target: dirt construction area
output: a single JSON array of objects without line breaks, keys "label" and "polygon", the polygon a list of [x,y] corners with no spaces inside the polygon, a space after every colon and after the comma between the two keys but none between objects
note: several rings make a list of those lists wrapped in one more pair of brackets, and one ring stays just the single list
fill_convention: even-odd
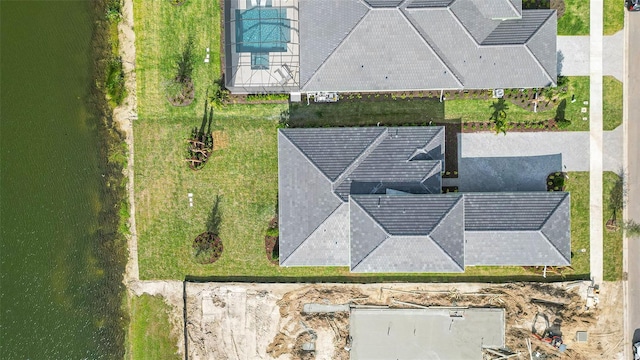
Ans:
[{"label": "dirt construction area", "polygon": [[[512,359],[622,359],[623,348],[622,317],[622,287],[620,283],[606,283],[601,286],[597,304],[587,307],[588,281],[552,284],[518,283],[494,285],[490,284],[370,284],[362,285],[340,284],[268,284],[190,283],[186,284],[186,322],[188,359],[349,359],[349,307],[421,308],[426,307],[478,307],[505,308],[505,349],[490,349],[483,352],[484,359],[498,359],[500,354],[513,354]],[[532,328],[544,338],[544,329],[552,329],[552,335],[560,335],[566,349],[562,351],[532,334]],[[183,306],[172,301],[177,315],[183,315]],[[577,341],[577,332],[586,332],[587,341]],[[329,312],[317,312],[318,308],[328,310],[326,305],[338,305]],[[182,324],[176,324],[176,331],[184,335]],[[313,304],[314,310],[304,304]],[[184,343],[180,347],[184,352]]]}]

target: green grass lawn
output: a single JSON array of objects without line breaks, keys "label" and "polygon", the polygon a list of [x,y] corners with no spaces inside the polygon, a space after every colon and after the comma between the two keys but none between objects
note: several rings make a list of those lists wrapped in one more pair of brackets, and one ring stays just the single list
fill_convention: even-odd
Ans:
[{"label": "green grass lawn", "polygon": [[[589,35],[590,21],[590,5],[589,1],[575,0],[564,0],[566,10],[562,17],[558,18],[558,24],[557,31],[558,35]],[[624,2],[621,0],[604,0],[603,9],[603,15],[604,35],[612,35],[623,29],[624,15]]]},{"label": "green grass lawn", "polygon": [[[566,182],[566,191],[570,192],[571,200],[571,234],[572,266],[576,274],[589,274],[590,262],[590,242],[589,225],[590,221],[589,214],[589,172],[569,172],[569,178]],[[585,248],[586,252],[580,250]]]},{"label": "green grass lawn", "polygon": [[[220,6],[218,0],[189,0],[180,6],[175,6],[166,0],[134,0],[134,17],[136,37],[136,74],[138,105],[138,114],[141,119],[158,119],[170,117],[188,117],[197,116],[202,110],[207,89],[220,75],[220,33]],[[165,90],[167,83],[176,76],[176,62],[189,36],[193,36],[195,57],[193,75],[195,90],[195,100],[192,105],[184,107],[174,107],[167,101]],[[210,48],[211,63],[205,64],[206,48]]]},{"label": "green grass lawn", "polygon": [[441,121],[444,117],[444,103],[433,99],[403,99],[399,97],[394,100],[383,95],[370,94],[365,96],[371,96],[377,101],[353,101],[344,99],[336,103],[307,103],[292,104],[290,108],[290,116],[287,122],[290,126],[295,127],[303,126],[307,127],[330,126],[359,126],[380,124],[386,126],[411,124],[420,125],[428,125],[429,121]]},{"label": "green grass lawn", "polygon": [[606,35],[612,35],[619,31],[623,30],[624,20],[624,1],[620,0],[604,0],[604,19],[603,17],[604,33]]},{"label": "green grass lawn", "polygon": [[[589,274],[590,255],[589,183],[589,172],[570,172],[566,190],[571,193],[571,208],[572,262],[572,266],[577,274]],[[616,281],[622,278],[622,230],[610,232],[605,229],[603,241],[604,253],[604,279],[608,281]],[[619,175],[612,172],[603,172],[603,226],[611,216],[611,212],[608,206],[608,195]],[[586,249],[586,252],[582,253],[580,249]]]},{"label": "green grass lawn", "polygon": [[[617,281],[622,279],[622,255],[623,233],[622,229],[615,231],[608,231],[605,226],[603,241],[603,248],[604,254],[603,262],[604,280],[611,281]],[[603,172],[603,224],[612,217],[612,212],[609,206],[609,195],[616,181],[620,178],[615,172]],[[622,223],[622,214],[618,214],[618,223]]]},{"label": "green grass lawn", "polygon": [[147,359],[151,360],[162,359],[174,359],[178,360],[183,358],[177,354],[178,350],[176,345],[178,341],[177,337],[170,334],[171,325],[169,321],[170,306],[165,303],[161,297],[146,295],[146,294],[139,297],[135,296],[131,298],[131,318],[129,336],[128,340],[127,359],[136,360]]},{"label": "green grass lawn", "polygon": [[[134,123],[136,158],[136,208],[140,274],[143,279],[165,278],[182,279],[187,275],[233,277],[275,277],[306,280],[330,279],[337,276],[344,281],[375,281],[388,279],[418,281],[443,281],[458,276],[478,279],[485,276],[527,275],[521,267],[485,267],[469,268],[465,274],[421,274],[372,274],[366,275],[350,274],[347,267],[306,267],[282,268],[268,263],[264,247],[264,240],[269,220],[274,216],[277,198],[277,139],[276,134],[280,112],[286,108],[282,105],[234,105],[217,112],[213,130],[222,135],[209,163],[200,171],[191,171],[184,161],[185,141],[190,127],[198,123],[199,119],[171,119],[139,121]],[[203,265],[194,262],[191,247],[194,238],[205,229],[207,216],[213,207],[217,194],[220,198],[221,217],[220,236],[224,245],[222,257],[215,264]],[[194,193],[194,207],[188,205],[188,193]]]},{"label": "green grass lawn", "polygon": [[565,6],[566,6],[564,15],[558,19],[557,30],[558,35],[589,35],[590,17],[590,5],[589,1],[579,0],[564,0]]},{"label": "green grass lawn", "polygon": [[[572,131],[589,131],[589,122],[581,119],[589,115],[581,112],[582,107],[586,106],[582,103],[589,100],[589,77],[568,77],[567,92],[561,95],[556,104],[560,104],[562,100],[566,100],[565,118],[572,122],[565,130]],[[480,100],[482,99],[453,99],[445,101],[445,117],[448,119],[455,119],[460,118],[463,122],[476,121],[489,121],[493,111],[491,106],[497,99]],[[506,100],[508,105],[507,116],[507,121],[514,122],[524,122],[541,121],[555,118],[556,114],[556,108],[535,113],[532,111],[526,110]],[[571,99],[574,94],[576,101],[572,103]]]},{"label": "green grass lawn", "polygon": [[618,80],[612,76],[603,76],[603,130],[613,130],[622,124],[623,112],[623,84]]}]

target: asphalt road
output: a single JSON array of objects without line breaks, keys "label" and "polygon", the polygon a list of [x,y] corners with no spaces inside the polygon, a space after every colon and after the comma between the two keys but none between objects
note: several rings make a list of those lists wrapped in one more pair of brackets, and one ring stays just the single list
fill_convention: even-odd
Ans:
[{"label": "asphalt road", "polygon": [[[627,14],[628,39],[627,72],[628,91],[626,95],[628,100],[626,109],[628,122],[627,134],[628,140],[628,162],[627,166],[628,186],[628,194],[627,209],[629,218],[640,223],[640,93],[640,12]],[[640,328],[640,238],[631,238],[628,242],[628,332],[632,338],[635,330]]]}]

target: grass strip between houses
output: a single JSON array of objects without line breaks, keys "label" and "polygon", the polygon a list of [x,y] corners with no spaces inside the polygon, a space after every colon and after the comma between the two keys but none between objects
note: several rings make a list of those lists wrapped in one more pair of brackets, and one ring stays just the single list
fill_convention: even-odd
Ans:
[{"label": "grass strip between houses", "polygon": [[125,358],[131,360],[182,359],[178,352],[178,335],[170,333],[171,326],[169,316],[171,309],[160,296],[152,296],[145,294],[138,297],[134,295],[131,299],[131,318],[127,354]]},{"label": "grass strip between houses", "polygon": [[622,220],[622,214],[617,214],[617,221],[620,228],[614,231],[606,229],[606,221],[611,218],[613,213],[610,204],[610,193],[619,177],[615,172],[603,172],[603,226],[604,230],[603,237],[603,276],[605,281],[617,281],[622,279],[623,233],[621,228]]}]

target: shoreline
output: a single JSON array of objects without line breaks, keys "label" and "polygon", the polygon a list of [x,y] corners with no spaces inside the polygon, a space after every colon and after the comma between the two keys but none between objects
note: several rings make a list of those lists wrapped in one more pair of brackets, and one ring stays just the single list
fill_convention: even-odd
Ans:
[{"label": "shoreline", "polygon": [[122,59],[122,64],[125,75],[125,86],[127,94],[121,105],[113,109],[113,119],[119,129],[124,135],[128,150],[127,168],[122,170],[128,178],[126,187],[129,205],[129,232],[127,236],[128,258],[126,268],[123,278],[123,282],[129,291],[133,282],[139,281],[138,255],[137,248],[137,237],[135,217],[134,174],[134,156],[133,121],[137,119],[137,106],[135,60],[136,56],[133,11],[133,0],[123,0],[122,19],[118,24],[118,37],[120,44],[120,55]]}]

